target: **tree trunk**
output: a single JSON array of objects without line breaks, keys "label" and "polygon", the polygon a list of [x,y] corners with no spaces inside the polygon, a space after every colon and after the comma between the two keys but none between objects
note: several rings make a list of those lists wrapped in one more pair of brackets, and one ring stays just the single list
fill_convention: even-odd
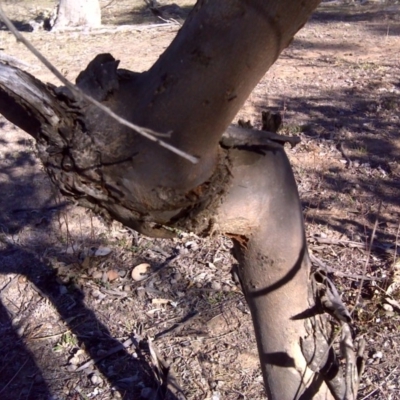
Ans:
[{"label": "tree trunk", "polygon": [[173,42],[149,71],[140,74],[117,69],[118,63],[108,54],[98,55],[77,78],[77,86],[127,120],[158,132],[172,132],[169,143],[199,158],[199,163],[193,164],[118,123],[96,107],[77,97],[69,89],[47,86],[20,70],[7,66],[0,67],[0,112],[36,139],[39,154],[50,176],[63,193],[73,197],[81,204],[152,237],[170,237],[176,227],[205,235],[217,230],[233,238],[240,267],[242,283],[252,314],[264,377],[269,398],[281,400],[319,398],[345,398],[345,384],[329,349],[330,337],[329,325],[318,310],[305,239],[303,223],[296,185],[289,163],[276,135],[229,127],[230,123],[256,84],[306,21],[319,0],[294,1],[290,0],[208,1],[200,0]]},{"label": "tree trunk", "polygon": [[54,24],[53,29],[58,29],[68,27],[85,27],[96,28],[101,26],[101,12],[99,0],[60,0],[59,3],[57,16]]}]

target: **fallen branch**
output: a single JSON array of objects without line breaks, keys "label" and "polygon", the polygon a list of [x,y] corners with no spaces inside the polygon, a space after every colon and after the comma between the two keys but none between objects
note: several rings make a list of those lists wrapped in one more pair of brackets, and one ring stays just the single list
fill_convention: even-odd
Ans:
[{"label": "fallen branch", "polygon": [[123,343],[113,347],[108,352],[101,356],[94,359],[92,359],[82,365],[78,368],[77,367],[76,372],[79,372],[84,370],[95,363],[97,364],[97,363],[110,356],[120,351],[129,348],[133,343],[134,345],[134,341],[130,338],[123,342]]},{"label": "fallen branch", "polygon": [[162,397],[163,399],[166,392],[169,391],[175,396],[177,400],[187,400],[177,380],[173,370],[172,366],[163,359],[160,355],[152,340],[149,338],[147,341],[152,362],[155,368],[155,372],[159,379],[161,384],[161,389],[163,390]]},{"label": "fallen branch", "polygon": [[384,252],[389,254],[400,255],[400,251],[396,248],[394,249],[390,249],[386,246],[382,244],[378,243],[373,243],[369,245],[365,243],[347,240],[338,239],[322,238],[316,237],[312,239],[315,239],[319,244],[323,244],[340,245],[353,248],[359,248],[365,250],[369,249]]},{"label": "fallen branch", "polygon": [[94,34],[96,35],[106,33],[126,32],[137,31],[141,32],[146,30],[164,28],[175,28],[176,31],[181,25],[176,24],[175,22],[170,22],[168,21],[164,23],[154,24],[123,25],[117,26],[111,26],[104,25],[100,27],[96,28],[80,27],[63,27],[51,30],[53,32],[72,33],[79,32],[83,34]]},{"label": "fallen branch", "polygon": [[250,129],[237,126],[231,124],[221,137],[220,143],[222,146],[230,148],[235,147],[275,147],[284,145],[286,143],[290,143],[292,148],[300,142],[300,138],[296,136],[291,136],[281,135],[273,132],[260,130]]},{"label": "fallen branch", "polygon": [[369,281],[383,281],[386,279],[384,278],[372,277],[355,274],[344,273],[333,269],[327,265],[321,260],[314,255],[310,253],[310,259],[312,263],[313,264],[323,269],[328,273],[339,277],[348,278],[359,280],[363,279]]},{"label": "fallen branch", "polygon": [[36,66],[33,66],[24,62],[20,60],[15,57],[8,55],[2,52],[0,52],[0,62],[6,63],[9,65],[11,65],[21,69],[30,69],[35,70],[40,69]]}]

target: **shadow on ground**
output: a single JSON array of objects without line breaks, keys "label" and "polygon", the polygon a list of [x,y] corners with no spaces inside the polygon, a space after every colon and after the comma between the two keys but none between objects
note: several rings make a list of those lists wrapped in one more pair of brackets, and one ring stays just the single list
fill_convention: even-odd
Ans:
[{"label": "shadow on ground", "polygon": [[[36,327],[26,326],[24,319],[30,318],[39,304],[46,304],[57,312],[66,331],[76,336],[79,345],[94,362],[95,367],[108,382],[113,392],[119,392],[120,398],[131,399],[140,399],[142,388],[149,387],[160,393],[154,399],[177,399],[174,395],[161,386],[156,378],[154,366],[150,365],[147,358],[148,350],[133,337],[133,345],[136,350],[135,357],[128,353],[121,342],[112,336],[107,326],[99,320],[94,311],[85,305],[85,294],[72,278],[66,285],[54,267],[54,260],[71,262],[71,257],[50,239],[55,233],[53,224],[57,223],[58,213],[64,210],[69,203],[55,195],[43,196],[43,185],[36,185],[37,181],[45,179],[42,172],[29,172],[37,162],[32,152],[23,151],[15,153],[6,152],[1,173],[0,190],[3,196],[0,206],[0,275],[15,275],[9,278],[0,277],[0,292],[3,302],[0,301],[0,398],[4,400],[27,399],[50,399],[55,393],[60,394],[65,388],[65,383],[75,371],[70,371],[57,358],[57,354],[48,342],[38,339],[31,329],[38,329],[47,322],[46,315],[38,315]],[[33,289],[39,296],[29,297],[24,289],[19,295],[28,301],[21,301],[20,308],[14,304],[8,292],[11,287]],[[70,394],[65,393],[65,398],[76,398],[80,390],[79,385],[70,389]],[[86,387],[92,376],[82,372],[80,380],[82,387]],[[59,334],[59,324],[51,327],[55,337]],[[31,232],[30,236],[20,240],[20,234],[27,231]],[[100,398],[109,399],[114,395],[110,392],[105,394]],[[2,146],[6,147],[8,143],[6,139],[1,139]],[[23,167],[26,172],[17,174],[19,167]],[[91,238],[79,238],[89,243]],[[114,350],[112,354],[105,356],[110,349]],[[37,364],[45,365],[46,369],[40,368]],[[77,271],[77,279],[83,271]],[[29,342],[30,349],[25,345]],[[133,326],[135,322],[131,316]]]},{"label": "shadow on ground", "polygon": [[[317,210],[322,214],[326,212],[327,217],[313,216],[313,222],[328,224],[337,231],[347,234],[352,233],[364,238],[367,223],[369,234],[376,219],[379,218],[378,239],[392,244],[396,242],[396,237],[385,228],[389,226],[393,227],[398,225],[400,208],[400,167],[398,163],[400,156],[400,121],[396,110],[400,110],[400,100],[398,94],[389,90],[382,90],[382,82],[372,79],[365,79],[347,89],[335,89],[316,92],[316,87],[310,85],[309,92],[316,95],[284,97],[285,103],[272,107],[270,111],[277,112],[287,108],[286,119],[290,122],[282,127],[281,133],[301,135],[303,142],[296,151],[299,158],[295,168],[303,204],[306,210]],[[311,162],[314,153],[318,154],[331,154],[322,168],[316,169]],[[345,219],[337,218],[331,210],[339,205],[349,216]],[[314,181],[306,190],[302,190],[303,183],[308,183]],[[377,215],[379,203],[382,203],[381,214]],[[302,154],[311,161],[302,162]],[[266,106],[261,103],[257,106],[264,110]],[[399,82],[392,82],[394,87],[399,87]],[[301,120],[297,125],[296,120]]]},{"label": "shadow on ground", "polygon": [[335,4],[323,3],[313,14],[310,20],[310,24],[325,24],[341,22],[346,23],[360,23],[364,22],[369,24],[368,29],[382,36],[396,36],[400,34],[400,5],[395,1],[389,1],[375,4],[371,2],[366,2],[363,4],[357,2],[349,3],[341,3],[335,2]]}]

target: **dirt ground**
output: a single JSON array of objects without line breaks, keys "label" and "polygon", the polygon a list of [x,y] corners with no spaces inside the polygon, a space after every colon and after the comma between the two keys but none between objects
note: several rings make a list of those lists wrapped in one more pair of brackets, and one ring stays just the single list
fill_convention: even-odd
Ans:
[{"label": "dirt ground", "polygon": [[[231,242],[225,238],[201,239],[185,232],[175,240],[149,240],[116,223],[107,228],[97,217],[70,203],[53,188],[36,157],[34,142],[30,137],[0,117],[0,399],[138,399],[163,398],[165,380],[174,376],[189,400],[265,399],[250,316],[239,286],[231,270],[236,263],[230,254]],[[367,340],[367,364],[358,399],[400,399],[400,238],[400,4],[396,3],[352,3],[330,2],[322,4],[306,26],[255,89],[238,116],[260,127],[260,113],[264,110],[279,111],[283,117],[282,133],[300,135],[302,144],[287,151],[294,168],[305,215],[308,242],[315,262],[321,261],[330,269],[349,309],[353,309],[357,293],[361,290],[360,301],[354,313],[356,332]],[[103,22],[108,28],[99,32],[75,31],[53,33],[39,30],[31,33],[29,21],[53,9],[54,0],[3,2],[3,8],[32,43],[71,81],[99,53],[110,53],[121,62],[121,68],[145,71],[169,44],[179,28],[175,23],[165,23],[151,14],[141,1],[103,1]],[[19,60],[19,66],[44,81],[59,85],[55,78],[2,26],[0,33],[0,51]],[[144,263],[150,264],[146,281],[134,281],[135,266]],[[171,17],[178,22],[183,21],[193,2],[176,1],[183,9]],[[172,374],[160,373],[160,359],[172,365]],[[365,251],[376,223],[376,231],[371,252]],[[360,277],[365,272],[366,279],[362,286]],[[150,346],[142,344],[151,337]]]}]

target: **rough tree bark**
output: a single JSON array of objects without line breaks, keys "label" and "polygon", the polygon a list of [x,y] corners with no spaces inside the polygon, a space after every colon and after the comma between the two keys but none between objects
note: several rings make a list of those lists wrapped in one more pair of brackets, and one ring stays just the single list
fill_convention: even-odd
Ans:
[{"label": "rough tree bark", "polygon": [[60,0],[58,6],[57,16],[54,24],[53,29],[58,29],[68,27],[76,27],[81,26],[93,28],[101,27],[101,12],[99,0]]},{"label": "rough tree bark", "polygon": [[352,362],[345,381],[329,345],[331,341],[330,327],[323,312],[327,309],[346,325],[350,320],[342,309],[327,278],[321,273],[311,273],[298,194],[290,165],[277,135],[228,126],[254,87],[306,21],[320,0],[250,0],[210,1],[200,0],[170,46],[149,71],[140,74],[117,69],[118,63],[108,54],[98,55],[77,78],[78,87],[129,121],[158,132],[172,132],[169,143],[200,158],[198,164],[192,164],[121,125],[67,89],[43,84],[28,74],[5,64],[0,67],[0,113],[35,138],[40,157],[52,179],[64,193],[107,218],[118,220],[144,234],[155,237],[170,237],[176,228],[189,230],[204,236],[218,230],[234,239],[243,288],[251,310],[267,392],[270,399],[354,399],[358,383],[358,371]]}]

